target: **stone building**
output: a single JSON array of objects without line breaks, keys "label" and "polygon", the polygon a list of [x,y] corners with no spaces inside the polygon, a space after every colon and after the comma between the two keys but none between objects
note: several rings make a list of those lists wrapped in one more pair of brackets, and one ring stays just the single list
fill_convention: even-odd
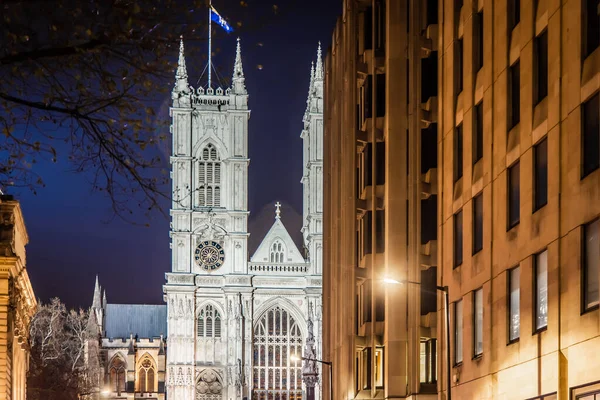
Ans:
[{"label": "stone building", "polygon": [[595,356],[600,348],[600,313],[598,306],[600,183],[599,137],[600,93],[600,25],[598,0],[537,1],[489,0],[440,1],[440,14],[445,16],[439,28],[439,79],[440,85],[438,211],[439,284],[449,286],[452,315],[452,395],[456,398],[491,399],[600,399],[600,358]]},{"label": "stone building", "polygon": [[37,302],[33,292],[26,267],[26,252],[25,248],[29,240],[19,202],[9,195],[4,195],[0,194],[0,400],[26,400],[26,381],[29,362],[29,324],[35,312]]},{"label": "stone building", "polygon": [[[436,329],[436,203],[437,181],[436,165],[437,115],[437,1],[366,1],[344,0],[343,14],[338,20],[326,60],[324,156],[324,330],[323,343],[325,359],[334,362],[334,399],[416,398],[437,399],[436,353],[442,348]],[[402,285],[387,283],[383,280],[406,283]]]},{"label": "stone building", "polygon": [[[240,45],[238,40],[231,87],[225,88],[208,86],[193,89],[189,84],[182,41],[171,110],[173,146],[171,159],[173,188],[171,235],[172,267],[164,287],[164,297],[167,304],[167,392],[169,397],[179,400],[229,399],[302,399],[302,363],[291,356],[300,356],[310,326],[314,326],[316,338],[320,338],[321,324],[321,197],[319,191],[322,185],[322,102],[323,66],[319,49],[310,89],[303,129],[305,165],[302,179],[305,193],[303,234],[308,257],[297,248],[282,222],[278,202],[273,225],[252,257],[248,258],[248,122],[250,115]],[[321,342],[317,339],[316,350],[320,356]]]},{"label": "stone building", "polygon": [[[173,148],[171,160],[173,189],[171,235],[172,265],[163,289],[166,305],[142,305],[108,304],[96,282],[93,305],[101,341],[97,349],[104,376],[99,394],[104,398],[202,400],[229,400],[256,399],[301,400],[309,387],[316,387],[316,399],[321,399],[318,365],[294,359],[307,354],[321,358],[322,193],[323,77],[324,73],[320,45],[311,72],[309,91],[301,134],[304,143],[303,174],[304,201],[302,231],[304,249],[300,252],[283,223],[280,203],[276,202],[273,224],[252,256],[248,258],[248,121],[250,114],[243,70],[240,43],[238,39],[231,87],[225,89],[208,86],[195,89],[189,85],[182,40],[171,107]],[[91,343],[89,355],[96,351]]]},{"label": "stone building", "polygon": [[166,305],[124,304],[107,304],[106,293],[101,296],[102,290],[96,277],[92,306],[93,320],[94,326],[89,327],[99,334],[99,341],[89,341],[86,356],[91,371],[99,371],[99,386],[92,391],[94,399],[132,399],[143,398],[151,400],[165,400],[165,391],[167,312]]}]

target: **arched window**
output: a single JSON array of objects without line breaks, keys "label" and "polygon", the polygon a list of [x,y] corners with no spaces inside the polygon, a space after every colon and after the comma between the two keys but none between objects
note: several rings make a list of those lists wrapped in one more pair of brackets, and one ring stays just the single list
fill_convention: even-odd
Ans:
[{"label": "arched window", "polygon": [[156,373],[154,363],[151,357],[146,354],[139,363],[138,372],[138,392],[146,393],[150,393],[155,392],[155,379]]},{"label": "arched window", "polygon": [[213,305],[208,304],[198,313],[197,324],[197,337],[217,338],[221,338],[221,316],[219,312],[215,309]]},{"label": "arched window", "polygon": [[262,399],[277,399],[298,400],[302,399],[302,384],[301,361],[291,361],[290,356],[295,355],[300,356],[302,352],[302,337],[300,329],[293,317],[284,309],[280,307],[274,307],[265,313],[260,319],[254,328],[254,338],[253,355],[254,359],[253,398]]},{"label": "arched window", "polygon": [[276,240],[271,246],[270,255],[270,261],[273,263],[281,263],[285,262],[285,246],[280,240]]},{"label": "arched window", "polygon": [[115,356],[111,361],[109,366],[110,386],[110,390],[119,394],[125,391],[125,382],[126,368],[125,363],[119,356]]},{"label": "arched window", "polygon": [[212,144],[208,144],[202,151],[198,163],[198,205],[201,207],[221,207],[221,163],[220,158],[216,149]]}]

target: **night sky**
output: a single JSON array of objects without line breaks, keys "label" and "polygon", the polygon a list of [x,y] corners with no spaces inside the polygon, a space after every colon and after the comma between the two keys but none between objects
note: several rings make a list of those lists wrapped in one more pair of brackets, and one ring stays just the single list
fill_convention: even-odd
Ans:
[{"label": "night sky", "polygon": [[[170,270],[169,219],[157,214],[150,222],[150,226],[136,225],[112,217],[109,200],[100,193],[91,193],[87,176],[70,172],[68,163],[59,161],[55,164],[41,163],[37,165],[47,185],[34,195],[27,191],[10,192],[21,201],[30,241],[27,247],[27,266],[36,296],[45,302],[52,297],[59,297],[70,306],[90,307],[95,276],[97,273],[111,303],[161,303],[164,273]],[[219,49],[212,63],[230,78],[232,72],[236,37],[240,35],[246,84],[250,95],[249,149],[251,161],[249,171],[249,196],[251,248],[273,222],[275,200],[283,203],[282,219],[292,234],[300,227],[302,207],[302,142],[299,136],[302,129],[302,116],[305,110],[311,61],[315,60],[317,44],[320,40],[326,53],[337,18],[341,13],[341,0],[286,0],[278,6],[279,13],[262,26],[238,30],[229,36],[219,31],[214,38],[213,49]],[[213,0],[213,5],[225,18],[244,12],[246,21],[254,13],[264,14],[273,6],[273,1],[248,1],[248,6],[243,9],[225,0]],[[188,58],[187,62],[190,83],[195,86],[205,62]],[[166,97],[158,113],[159,117],[167,117],[170,99]],[[199,18],[206,18],[205,10],[199,10]],[[172,87],[174,81],[164,83]],[[200,40],[195,45],[204,45]]]}]

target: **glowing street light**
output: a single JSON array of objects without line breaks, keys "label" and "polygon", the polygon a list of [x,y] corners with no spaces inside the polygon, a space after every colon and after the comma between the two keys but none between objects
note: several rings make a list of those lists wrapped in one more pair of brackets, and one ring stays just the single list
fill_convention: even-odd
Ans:
[{"label": "glowing street light", "polygon": [[[448,286],[436,286],[436,289],[444,293],[445,309],[446,338],[447,374],[447,390],[448,392],[447,399],[451,400],[451,371],[450,348],[450,322],[449,299]],[[390,284],[412,284],[421,285],[421,283],[412,281],[404,280],[400,281],[387,277],[385,277],[381,280],[385,283]]]}]

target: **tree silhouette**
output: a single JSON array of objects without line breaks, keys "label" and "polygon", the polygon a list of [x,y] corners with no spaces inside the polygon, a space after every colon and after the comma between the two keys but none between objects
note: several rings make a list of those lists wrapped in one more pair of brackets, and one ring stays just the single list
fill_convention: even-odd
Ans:
[{"label": "tree silhouette", "polygon": [[[161,198],[170,198],[168,164],[160,150],[169,146],[168,121],[158,118],[156,114],[161,103],[168,102],[177,59],[179,39],[182,34],[188,43],[207,38],[207,0],[3,0],[0,12],[0,130],[3,136],[0,142],[0,191],[15,187],[26,187],[34,191],[44,184],[42,172],[35,166],[42,159],[67,161],[74,171],[84,173],[89,179],[92,190],[105,193],[109,197],[115,214],[128,220],[136,209],[148,213],[160,208]],[[240,28],[242,23],[229,19],[234,27]],[[247,4],[243,1],[235,7],[245,8]]]}]

